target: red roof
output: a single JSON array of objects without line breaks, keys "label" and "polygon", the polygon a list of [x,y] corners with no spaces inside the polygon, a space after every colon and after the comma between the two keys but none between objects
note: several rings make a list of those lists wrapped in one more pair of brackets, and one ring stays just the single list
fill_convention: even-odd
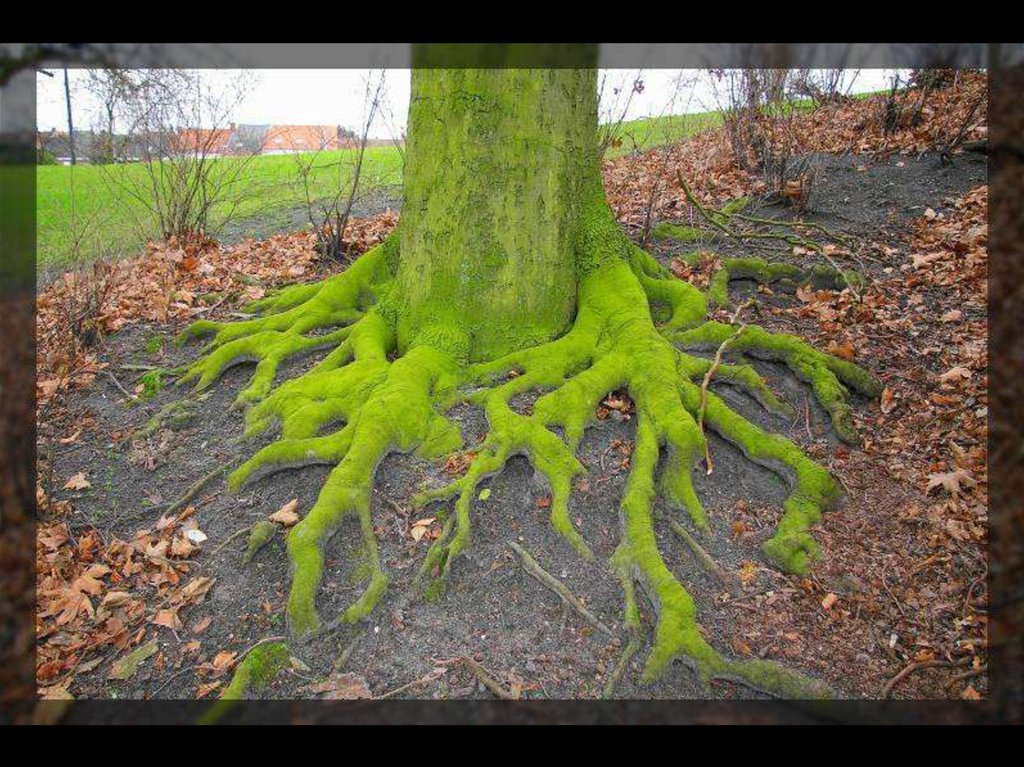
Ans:
[{"label": "red roof", "polygon": [[341,145],[338,139],[338,130],[335,126],[295,125],[273,125],[268,130],[264,138],[261,151],[265,153],[276,151],[312,151],[340,149]]},{"label": "red roof", "polygon": [[187,128],[179,130],[174,139],[174,149],[178,151],[200,153],[205,155],[226,154],[228,151],[231,129],[213,129]]}]

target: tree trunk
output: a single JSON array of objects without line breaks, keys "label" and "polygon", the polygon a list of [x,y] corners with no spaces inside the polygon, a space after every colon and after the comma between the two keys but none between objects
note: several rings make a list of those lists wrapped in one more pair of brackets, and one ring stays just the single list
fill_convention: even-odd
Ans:
[{"label": "tree trunk", "polygon": [[400,352],[423,342],[438,346],[463,359],[489,359],[560,336],[571,324],[576,306],[577,274],[576,248],[585,193],[599,183],[596,73],[594,69],[422,69],[413,71],[398,273],[398,292],[402,303],[397,325]]}]

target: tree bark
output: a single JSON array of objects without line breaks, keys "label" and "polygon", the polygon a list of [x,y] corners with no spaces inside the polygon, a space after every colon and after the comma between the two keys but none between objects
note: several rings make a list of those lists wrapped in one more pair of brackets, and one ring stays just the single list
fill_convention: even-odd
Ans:
[{"label": "tree bark", "polygon": [[597,136],[597,91],[595,69],[418,69],[413,72],[397,284],[401,303],[396,322],[400,351],[426,342],[464,359],[485,360],[556,338],[568,329],[575,313],[578,276],[576,252],[586,192],[600,182]]}]

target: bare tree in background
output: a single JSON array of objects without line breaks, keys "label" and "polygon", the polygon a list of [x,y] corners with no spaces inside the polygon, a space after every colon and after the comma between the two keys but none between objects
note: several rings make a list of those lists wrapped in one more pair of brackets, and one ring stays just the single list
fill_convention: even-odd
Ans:
[{"label": "bare tree in background", "polygon": [[[347,255],[344,237],[355,206],[361,197],[378,185],[372,179],[370,184],[363,183],[363,171],[370,130],[375,120],[380,114],[385,94],[386,73],[383,69],[368,75],[365,83],[364,112],[358,135],[351,133],[345,137],[339,132],[338,137],[355,143],[350,152],[340,152],[336,163],[322,164],[322,153],[330,146],[329,137],[323,137],[319,151],[294,155],[296,162],[309,222],[317,235],[319,252],[326,258],[341,259]],[[317,193],[317,174],[325,172],[336,172],[336,183],[331,184],[331,190],[325,197]]]},{"label": "bare tree in background", "polygon": [[99,113],[95,122],[94,133],[89,149],[90,161],[97,164],[127,161],[128,157],[126,152],[128,135],[133,132],[131,126],[122,126],[124,132],[119,136],[116,131],[119,121],[128,119],[127,108],[146,81],[146,73],[114,68],[86,69],[86,88],[99,104]]},{"label": "bare tree in background", "polygon": [[808,202],[817,171],[813,158],[802,151],[796,129],[799,107],[797,100],[806,81],[800,76],[801,70],[787,69],[759,69],[725,70],[712,70],[712,84],[723,115],[725,131],[737,164],[741,169],[761,173],[769,196],[786,200],[798,208],[803,208]]},{"label": "bare tree in background", "polygon": [[[603,157],[610,149],[617,149],[622,145],[623,139],[621,128],[635,96],[644,92],[645,88],[642,68],[630,83],[611,87],[611,97],[606,97],[607,75],[602,75],[599,85],[598,99],[602,114],[600,115],[598,128],[600,153]],[[639,149],[634,141],[633,151]]]},{"label": "bare tree in background", "polygon": [[138,155],[142,169],[140,173],[107,173],[108,180],[144,207],[151,215],[162,237],[185,239],[211,234],[230,219],[246,196],[241,182],[248,164],[258,151],[245,146],[233,146],[229,140],[231,132],[230,117],[247,92],[249,81],[245,73],[230,77],[215,85],[205,81],[200,72],[184,70],[149,70],[130,72],[131,86],[127,88],[123,111],[130,129],[125,139],[133,155]]}]

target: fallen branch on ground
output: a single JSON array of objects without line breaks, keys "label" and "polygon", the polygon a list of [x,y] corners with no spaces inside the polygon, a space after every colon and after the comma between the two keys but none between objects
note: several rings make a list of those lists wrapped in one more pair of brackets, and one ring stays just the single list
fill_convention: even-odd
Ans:
[{"label": "fallen branch on ground", "polygon": [[741,584],[737,576],[721,567],[679,521],[669,518],[669,524],[672,529],[689,547],[704,570],[711,575],[734,596],[740,596],[742,592]]},{"label": "fallen branch on ground", "polygon": [[958,667],[964,665],[971,660],[966,657],[953,662],[942,660],[921,661],[913,662],[909,664],[887,682],[884,686],[881,693],[881,698],[886,699],[890,697],[892,691],[899,682],[915,671],[920,669],[938,667]]},{"label": "fallen branch on ground", "polygon": [[527,572],[544,585],[556,593],[564,604],[572,608],[582,617],[599,630],[609,635],[614,635],[614,632],[605,625],[585,607],[579,599],[572,594],[568,587],[541,567],[533,557],[523,548],[514,542],[509,542],[510,547],[518,554]]},{"label": "fallen branch on ground", "polygon": [[170,503],[163,513],[167,515],[175,513],[181,509],[187,504],[207,485],[212,481],[227,471],[232,462],[229,461],[205,475],[188,488],[184,494],[178,499]]}]

